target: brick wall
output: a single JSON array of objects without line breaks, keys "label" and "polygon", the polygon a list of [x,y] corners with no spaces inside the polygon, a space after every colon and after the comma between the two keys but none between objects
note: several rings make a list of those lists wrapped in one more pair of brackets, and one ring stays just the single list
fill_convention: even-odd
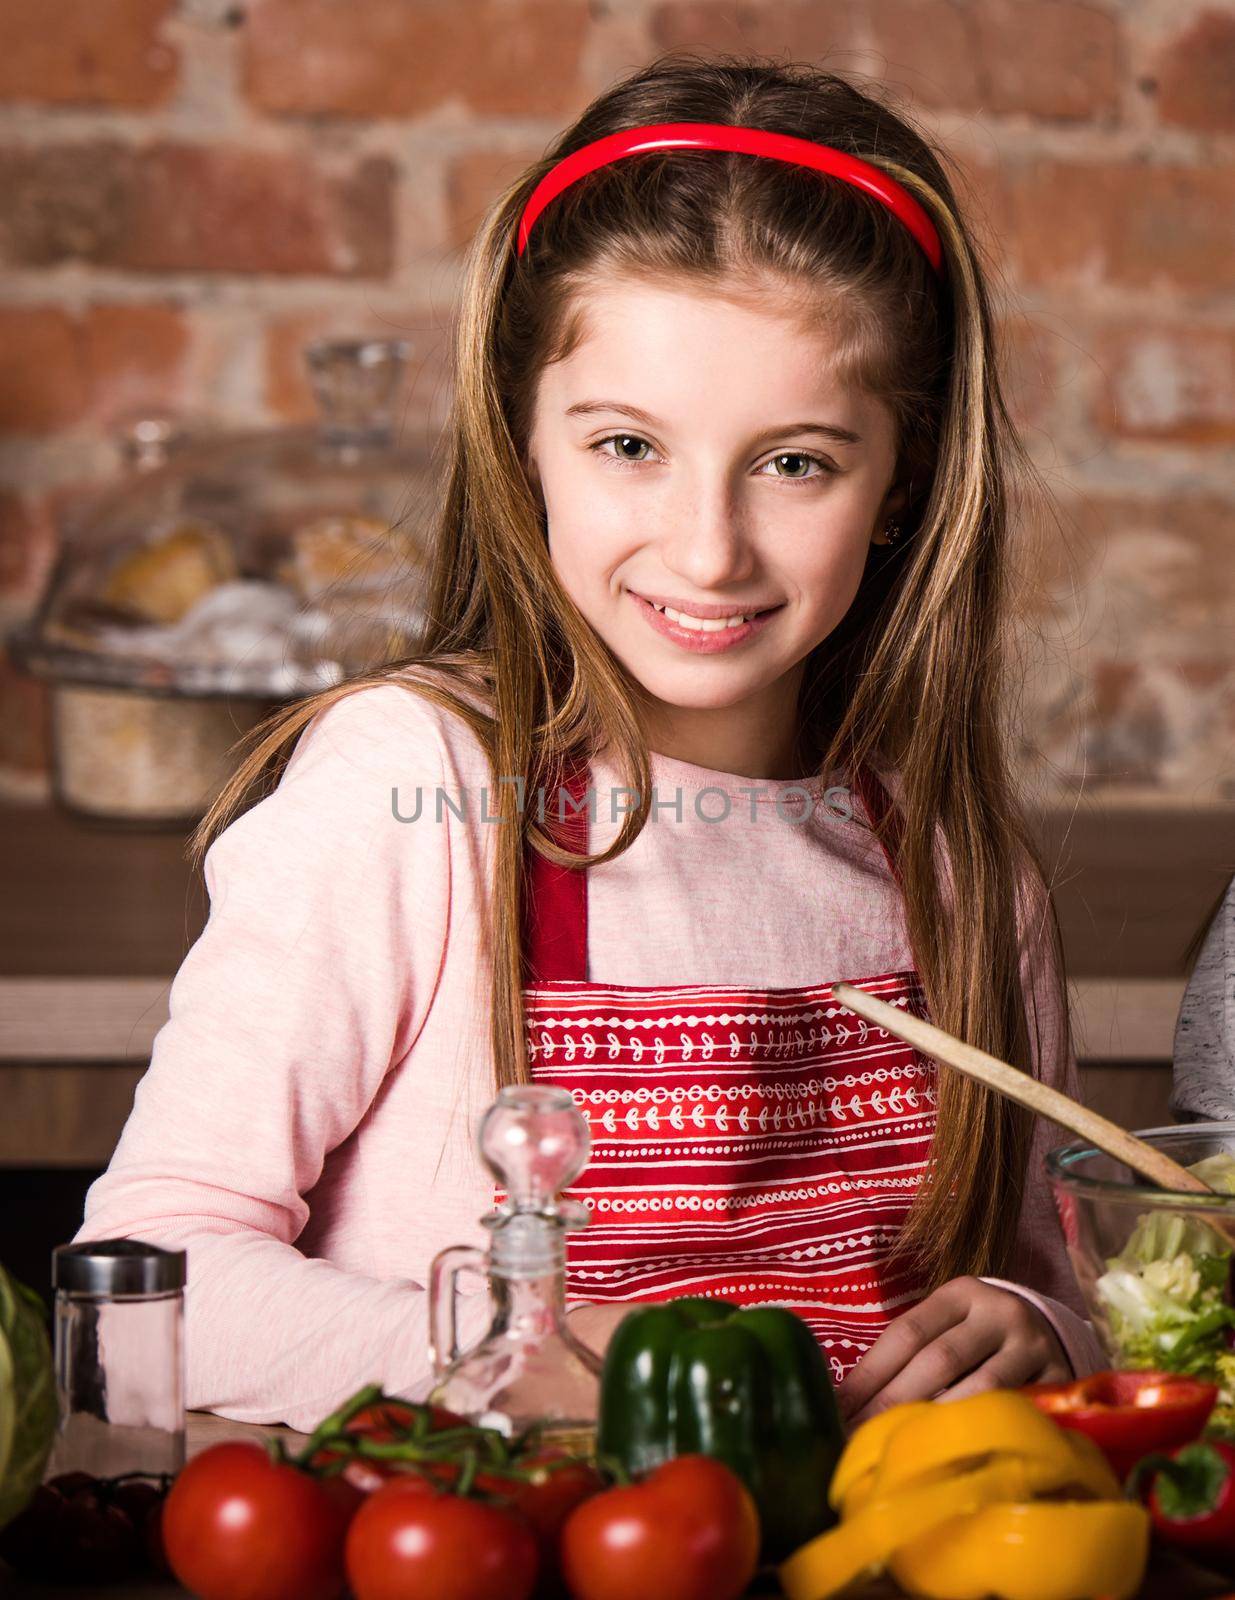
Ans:
[{"label": "brick wall", "polygon": [[[1042,787],[1068,791],[1083,772],[1091,785],[1211,798],[1235,795],[1235,482],[1230,471],[1235,409],[1235,6],[1164,0],[395,0],[0,0],[0,625],[28,614],[48,573],[61,519],[115,472],[114,423],[136,404],[172,403],[240,425],[303,419],[311,410],[298,350],[314,333],[397,333],[411,340],[411,421],[433,428],[443,413],[445,340],[462,246],[491,195],[599,88],[664,47],[789,54],[891,83],[956,157],[968,197],[1004,264],[1000,304],[1017,412],[1056,493],[1063,522],[1024,531],[1025,568],[1042,581],[1030,628],[1024,769]],[[0,662],[0,791],[36,797],[46,791],[42,691]]]}]

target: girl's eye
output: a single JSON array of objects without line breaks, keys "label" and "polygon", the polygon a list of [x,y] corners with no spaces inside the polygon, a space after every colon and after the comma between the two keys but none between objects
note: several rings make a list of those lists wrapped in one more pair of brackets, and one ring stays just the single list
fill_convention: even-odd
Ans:
[{"label": "girl's eye", "polygon": [[621,462],[637,464],[646,457],[626,455],[620,447],[632,444],[639,446],[647,446],[647,441],[636,436],[624,434],[616,434],[604,438],[595,442],[590,448],[595,451],[600,452],[602,446],[613,442],[619,446],[619,454],[614,458]]},{"label": "girl's eye", "polygon": [[[773,456],[766,465],[791,464],[791,470],[774,472],[771,476],[778,476],[788,481],[808,481],[813,477],[834,473],[838,470],[824,458],[811,452],[799,451],[782,451]],[[627,453],[626,446],[650,449],[647,441],[638,436],[626,434],[614,434],[596,441],[588,449],[604,454],[618,465],[637,465],[646,460],[646,456]],[[617,453],[612,455],[601,448],[610,444],[617,446]],[[812,463],[821,470],[813,475],[807,470]]]},{"label": "girl's eye", "polygon": [[[806,481],[810,477],[834,472],[838,470],[823,458],[810,452],[798,451],[782,451],[773,456],[767,465],[779,465],[783,463],[793,463],[795,470],[787,472],[777,472],[771,475],[784,477],[792,481]],[[808,466],[813,463],[820,468],[820,473],[814,475],[796,469]]]}]

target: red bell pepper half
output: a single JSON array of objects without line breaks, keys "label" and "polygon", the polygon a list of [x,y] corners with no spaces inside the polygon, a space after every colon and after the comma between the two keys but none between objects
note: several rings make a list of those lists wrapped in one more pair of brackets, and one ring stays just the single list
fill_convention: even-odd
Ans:
[{"label": "red bell pepper half", "polygon": [[1198,1440],[1213,1409],[1218,1393],[1217,1385],[1182,1375],[1153,1371],[1104,1371],[1070,1383],[1029,1385],[1023,1392],[1060,1426],[1085,1433],[1101,1448],[1117,1475],[1123,1480],[1141,1458],[1153,1451],[1163,1451]]},{"label": "red bell pepper half", "polygon": [[1223,1441],[1206,1440],[1185,1445],[1165,1454],[1151,1454],[1138,1463],[1129,1480],[1129,1489],[1144,1499],[1143,1482],[1149,1478],[1148,1503],[1154,1531],[1173,1546],[1235,1555],[1235,1447]]}]

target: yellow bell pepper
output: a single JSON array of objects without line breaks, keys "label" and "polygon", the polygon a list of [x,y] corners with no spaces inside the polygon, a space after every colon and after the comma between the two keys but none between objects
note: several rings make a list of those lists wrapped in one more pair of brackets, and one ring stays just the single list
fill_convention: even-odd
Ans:
[{"label": "yellow bell pepper", "polygon": [[931,1401],[921,1401],[892,1406],[858,1427],[850,1437],[838,1461],[829,1487],[828,1500],[833,1509],[840,1510],[850,1492],[859,1481],[871,1475],[877,1467],[890,1433],[914,1412],[934,1410]]},{"label": "yellow bell pepper", "polygon": [[900,1547],[888,1563],[893,1577],[908,1594],[934,1600],[1131,1600],[1142,1583],[1148,1554],[1149,1514],[1143,1506],[1125,1500],[991,1505],[938,1526]]},{"label": "yellow bell pepper", "polygon": [[1122,1489],[1101,1451],[1084,1435],[1058,1427],[1021,1394],[1008,1390],[985,1393],[957,1402],[916,1402],[888,1409],[857,1430],[843,1453],[829,1491],[829,1501],[846,1519],[871,1500],[900,1486],[978,1465],[984,1456],[1016,1455],[1062,1461],[1071,1456],[1076,1474],[1069,1482],[1099,1498],[1119,1498]]},{"label": "yellow bell pepper", "polygon": [[996,1503],[1023,1500],[1074,1484],[1081,1458],[1069,1451],[1053,1459],[1000,1455],[972,1470],[911,1484],[867,1502],[835,1528],[807,1542],[779,1565],[778,1572],[787,1600],[826,1600],[865,1574],[879,1572],[897,1550],[942,1525]]},{"label": "yellow bell pepper", "polygon": [[[881,1498],[899,1486],[943,1468],[975,1463],[984,1456],[1007,1454],[1051,1460],[1069,1467],[1076,1459],[1067,1433],[1036,1407],[1032,1401],[1015,1390],[996,1389],[955,1401],[928,1403],[905,1415],[900,1425],[890,1430],[878,1463],[872,1492]],[[1112,1491],[1117,1496],[1120,1488],[1111,1477]]]}]

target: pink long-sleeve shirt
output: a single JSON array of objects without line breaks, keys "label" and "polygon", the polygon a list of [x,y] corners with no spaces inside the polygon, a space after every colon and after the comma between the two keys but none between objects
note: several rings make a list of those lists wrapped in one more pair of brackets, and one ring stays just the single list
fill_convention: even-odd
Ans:
[{"label": "pink long-sleeve shirt", "polygon": [[[494,1095],[481,909],[488,891],[498,803],[484,750],[460,718],[394,682],[362,689],[319,713],[301,735],[276,788],[218,835],[204,858],[210,917],[170,985],[169,1012],[108,1169],[89,1188],[79,1240],[129,1236],[187,1250],[187,1406],[250,1422],[282,1421],[305,1431],[367,1381],[416,1399],[430,1388],[426,1292],[431,1257],[449,1243],[486,1243],[479,1218],[493,1207],[492,1179],[474,1149],[475,1126]],[[793,784],[718,772],[654,753],[651,759],[658,809],[629,851],[589,873],[588,977],[594,982],[641,985],[673,981],[788,987],[912,967],[900,892],[860,810],[815,799],[810,821]],[[1077,1373],[1103,1364],[1070,1270],[1041,1166],[1059,1131],[1039,1122],[1020,1223],[1013,1284],[1050,1319]],[[1060,1036],[1062,988],[1034,916],[1023,932],[1022,981],[1038,1015],[1044,1080],[1075,1094],[1076,1064]],[[622,818],[610,805],[618,770],[603,756],[594,761],[593,849],[615,837]],[[487,1323],[487,1297],[465,1276],[458,1331],[465,1347]]]}]

